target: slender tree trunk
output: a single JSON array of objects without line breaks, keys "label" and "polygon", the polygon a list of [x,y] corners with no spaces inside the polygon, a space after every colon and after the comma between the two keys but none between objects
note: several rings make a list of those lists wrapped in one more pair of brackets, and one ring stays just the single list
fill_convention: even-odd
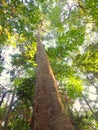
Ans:
[{"label": "slender tree trunk", "polygon": [[47,57],[40,40],[40,36],[38,33],[37,38],[37,48],[36,61],[38,66],[37,67],[36,78],[35,91],[34,104],[34,108],[32,121],[31,130],[73,130],[73,128],[71,124],[69,117],[68,119],[68,114],[64,112],[63,104],[61,103],[61,99],[59,94],[57,86],[56,81],[51,68],[48,61]]},{"label": "slender tree trunk", "polygon": [[13,92],[11,99],[11,100],[6,113],[4,119],[4,126],[3,130],[7,130],[8,125],[9,117],[11,111],[12,105],[14,98],[15,94]]},{"label": "slender tree trunk", "polygon": [[1,107],[4,99],[6,95],[6,92],[5,92],[2,97],[0,103],[0,107]]},{"label": "slender tree trunk", "polygon": [[95,120],[98,122],[98,118],[96,114],[93,110],[88,101],[82,93],[82,96],[89,108],[93,115]]}]

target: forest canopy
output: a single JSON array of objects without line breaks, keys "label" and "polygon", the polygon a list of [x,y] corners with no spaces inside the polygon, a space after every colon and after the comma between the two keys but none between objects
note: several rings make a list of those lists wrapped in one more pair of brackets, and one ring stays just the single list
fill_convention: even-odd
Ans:
[{"label": "forest canopy", "polygon": [[[40,73],[36,76],[36,70],[41,62],[46,64],[42,56],[39,64],[36,61],[37,58],[38,42],[41,42],[47,58],[49,62],[53,72],[57,84],[60,97],[64,106],[64,110],[67,111],[72,124],[74,130],[97,130],[98,128],[98,67],[98,1],[96,0],[43,0],[1,0],[0,3],[0,129],[5,130],[30,130],[30,126],[32,125],[32,117],[34,109],[34,101],[36,93],[36,85],[38,75],[42,72],[44,72],[46,66],[39,71]],[[42,75],[47,76],[48,81],[50,80],[49,76],[48,76],[43,73]],[[44,88],[43,91],[47,94]]]}]

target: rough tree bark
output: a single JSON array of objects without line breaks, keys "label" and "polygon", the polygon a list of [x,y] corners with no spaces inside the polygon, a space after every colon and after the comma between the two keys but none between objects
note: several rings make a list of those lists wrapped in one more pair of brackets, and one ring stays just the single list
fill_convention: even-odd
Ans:
[{"label": "rough tree bark", "polygon": [[32,121],[31,130],[73,130],[73,128],[69,118],[68,119],[68,114],[64,112],[63,104],[61,102],[60,96],[58,90],[55,78],[51,68],[49,64],[49,62],[46,54],[41,43],[40,39],[40,35],[38,33],[37,38],[37,46],[36,61],[38,66],[37,67],[36,78],[35,91],[34,104],[34,108]]}]

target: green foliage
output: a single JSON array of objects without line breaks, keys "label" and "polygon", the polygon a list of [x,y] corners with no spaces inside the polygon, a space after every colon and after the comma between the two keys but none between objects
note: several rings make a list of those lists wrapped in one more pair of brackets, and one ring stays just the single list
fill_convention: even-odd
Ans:
[{"label": "green foliage", "polygon": [[83,44],[84,40],[84,29],[85,31],[84,27],[79,27],[81,28],[71,28],[71,30],[70,30],[65,33],[61,34],[58,38],[58,45],[65,49],[65,53],[67,51],[72,51],[78,48],[79,46]]},{"label": "green foliage", "polygon": [[[11,129],[15,130],[19,129],[20,130],[30,130],[30,126],[28,125],[30,125],[25,119],[17,118],[13,121],[12,121],[10,125],[8,126],[8,130],[12,130]],[[12,124],[12,125],[11,126],[11,124]]]},{"label": "green foliage", "polygon": [[[41,30],[41,34],[44,39],[42,39],[44,42],[49,41],[48,33],[53,36],[49,39],[54,42],[55,42],[55,46],[50,45],[44,44],[47,49],[47,54],[52,67],[56,78],[59,83],[59,88],[64,88],[68,96],[75,101],[78,98],[80,98],[83,91],[83,85],[85,85],[83,78],[82,72],[87,73],[93,73],[98,79],[98,43],[85,44],[86,34],[86,27],[88,23],[92,24],[92,28],[91,32],[98,30],[98,4],[97,0],[92,0],[80,1],[73,7],[69,6],[65,10],[66,1],[57,1],[59,0],[52,1],[38,0],[34,2],[29,2],[25,3],[18,0],[14,0],[8,3],[2,0],[0,4],[0,46],[2,47],[4,44],[14,46],[14,48],[19,48],[20,52],[15,54],[16,55],[11,55],[12,59],[11,64],[14,69],[10,70],[10,78],[12,78],[11,82],[13,82],[15,93],[18,100],[14,103],[12,112],[10,116],[9,122],[8,129],[18,130],[29,130],[29,126],[30,122],[28,122],[31,116],[31,110],[34,93],[35,70],[37,66],[35,62],[36,46],[36,31]],[[83,114],[76,114],[74,111],[74,116],[73,120],[77,130],[85,130],[90,128],[89,125],[92,124],[97,127],[96,123],[93,123],[93,115],[89,112],[85,115],[81,112]],[[0,107],[0,119],[4,113],[4,109]],[[80,46],[85,46],[84,52],[81,54]],[[5,69],[0,62],[0,73]],[[19,73],[22,72],[22,75]]]},{"label": "green foliage", "polygon": [[62,31],[63,29],[63,23],[62,25],[60,14],[61,14],[61,10],[59,6],[55,6],[55,8],[52,8],[50,11],[49,15],[48,16],[51,22],[51,24],[55,29],[56,27],[57,31]]},{"label": "green foliage", "polygon": [[98,28],[98,19],[97,15],[98,11],[98,1],[96,0],[89,0],[91,1],[87,0],[86,2],[81,2],[82,5],[88,16],[88,13],[91,17],[92,15],[92,18]]},{"label": "green foliage", "polygon": [[26,102],[30,101],[32,103],[33,98],[34,94],[33,96],[34,92],[34,87],[35,77],[29,77],[31,78],[27,78],[15,79],[14,83],[16,87],[16,93],[19,100],[22,100]]},{"label": "green foliage", "polygon": [[81,82],[82,81],[74,77],[70,77],[70,80],[69,78],[65,86],[66,90],[66,91],[69,96],[70,97],[74,99],[81,97],[82,92],[83,90],[83,86]]},{"label": "green foliage", "polygon": [[[76,130],[85,130],[92,129],[97,130],[97,127],[95,126],[96,122],[94,121],[92,113],[88,111],[88,112],[85,113],[84,111],[80,111],[78,114],[78,112],[74,112],[73,115],[73,122],[75,129]],[[93,126],[91,125],[93,122]],[[94,126],[96,127],[93,127]]]},{"label": "green foliage", "polygon": [[1,121],[5,112],[6,112],[5,107],[0,107],[0,119]]},{"label": "green foliage", "polygon": [[11,64],[12,62],[12,66],[13,64],[16,68],[20,67],[25,70],[25,75],[28,75],[30,78],[32,76],[32,72],[33,72],[37,65],[35,62],[35,58],[36,48],[36,42],[33,42],[29,44],[24,44],[18,45],[19,49],[20,49],[21,53],[19,52],[15,53],[17,54],[11,55],[12,59]]},{"label": "green foliage", "polygon": [[0,74],[5,68],[1,66],[0,66]]},{"label": "green foliage", "polygon": [[12,55],[12,64],[16,66],[22,66],[20,65],[24,66],[26,63],[26,59],[25,61],[23,55],[19,54],[14,54],[16,55]]},{"label": "green foliage", "polygon": [[33,36],[31,35],[33,35],[32,31],[34,31],[34,29],[38,27],[40,22],[41,22],[41,14],[38,8],[39,7],[36,7],[33,3],[29,3],[28,6],[22,3],[23,2],[16,1],[14,2],[12,2],[8,4],[6,3],[3,4],[1,9],[0,18],[1,18],[0,21],[4,21],[0,23],[0,31],[2,35],[0,36],[2,36],[0,40],[1,45],[4,39],[4,42],[9,37],[13,36],[13,34],[19,34],[18,38],[19,37],[21,33],[25,38],[26,36],[26,39],[32,40]]},{"label": "green foliage", "polygon": [[31,107],[30,104],[27,103],[27,104],[23,102],[18,100],[18,102],[17,100],[14,104],[14,110],[13,108],[10,116],[8,127],[8,130],[12,129],[15,130],[19,129],[22,130],[30,130],[30,125],[32,110],[29,108]]},{"label": "green foliage", "polygon": [[92,44],[90,45],[86,48],[84,53],[80,55],[81,54],[78,54],[75,61],[77,66],[79,66],[80,69],[84,72],[84,71],[91,72],[96,72],[94,73],[98,72],[98,65],[97,67],[98,61],[98,43],[96,44]]}]

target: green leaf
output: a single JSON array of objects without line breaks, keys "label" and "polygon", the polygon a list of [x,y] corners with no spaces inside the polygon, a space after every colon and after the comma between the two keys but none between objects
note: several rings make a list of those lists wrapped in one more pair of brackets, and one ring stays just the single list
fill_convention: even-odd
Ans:
[{"label": "green leaf", "polygon": [[2,73],[2,72],[5,68],[1,66],[0,67],[0,73]]}]

